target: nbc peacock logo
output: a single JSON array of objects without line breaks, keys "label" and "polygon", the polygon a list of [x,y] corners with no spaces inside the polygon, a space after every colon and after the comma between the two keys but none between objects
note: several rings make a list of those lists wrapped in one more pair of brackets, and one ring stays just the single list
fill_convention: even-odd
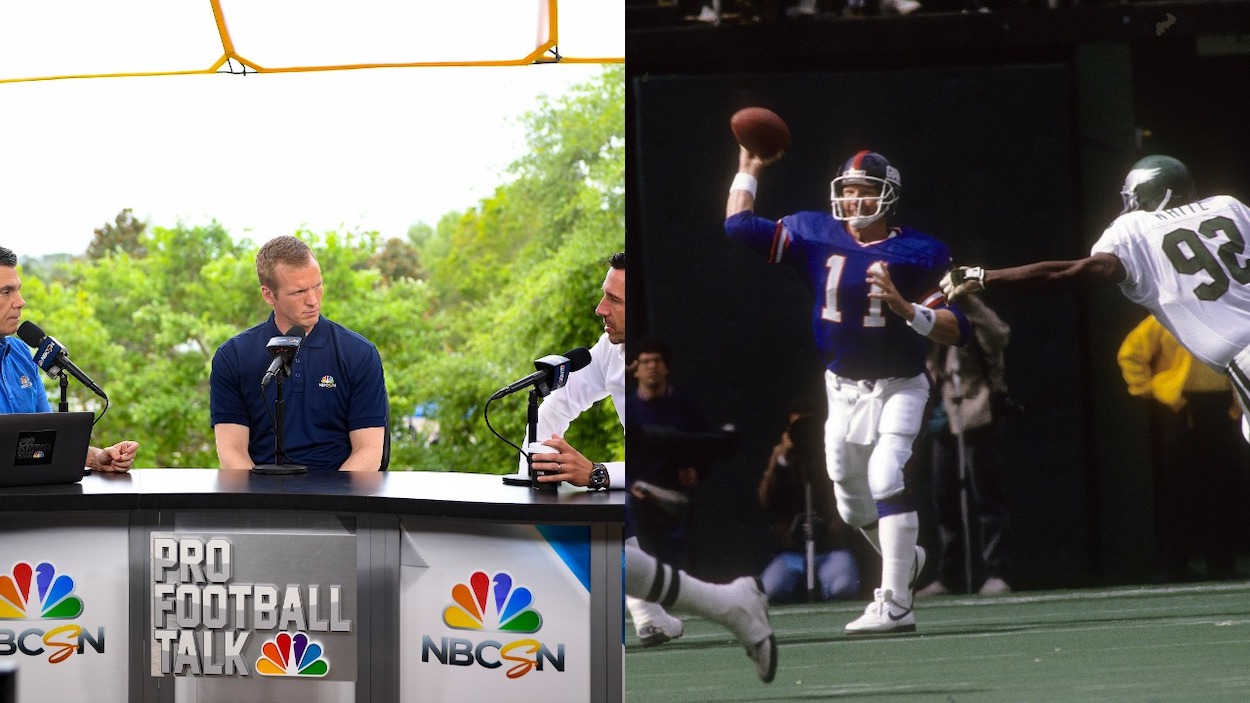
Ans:
[{"label": "nbc peacock logo", "polygon": [[498,572],[492,577],[482,571],[476,571],[469,577],[469,582],[456,584],[451,593],[454,603],[443,610],[443,623],[450,627],[459,630],[486,630],[511,633],[535,633],[542,627],[542,616],[531,607],[534,599],[531,591],[524,586],[514,587],[513,577],[506,572]]},{"label": "nbc peacock logo", "polygon": [[[456,583],[451,589],[452,604],[443,609],[441,622],[449,628],[467,632],[465,637],[421,635],[421,662],[456,667],[478,667],[488,670],[503,670],[508,679],[518,679],[533,671],[564,672],[566,667],[565,646],[562,642],[549,646],[532,635],[543,627],[543,617],[533,608],[534,596],[529,588],[515,585],[512,575],[501,571],[492,575],[480,570],[472,573],[466,583]],[[487,634],[493,632],[521,636],[517,639]]]},{"label": "nbc peacock logo", "polygon": [[[0,575],[0,621],[22,620],[27,621],[76,620],[85,612],[82,599],[74,594],[76,584],[73,578],[58,571],[54,564],[44,561],[35,566],[19,560],[8,573]],[[104,655],[106,638],[104,626],[88,626],[75,622],[47,623],[47,627],[24,625],[11,629],[0,624],[0,656],[19,654],[34,657],[46,656],[49,663],[58,664],[77,654],[84,654],[91,650]]]},{"label": "nbc peacock logo", "polygon": [[0,620],[69,619],[77,618],[85,611],[82,600],[73,594],[75,583],[72,577],[65,574],[58,574],[55,565],[45,561],[33,567],[27,562],[17,562],[9,573],[0,577]]},{"label": "nbc peacock logo", "polygon": [[255,666],[257,673],[264,676],[283,677],[325,677],[329,671],[329,662],[323,657],[324,651],[320,643],[313,641],[303,632],[298,632],[293,636],[287,633],[280,633],[274,638],[264,643],[261,656],[257,661]]}]

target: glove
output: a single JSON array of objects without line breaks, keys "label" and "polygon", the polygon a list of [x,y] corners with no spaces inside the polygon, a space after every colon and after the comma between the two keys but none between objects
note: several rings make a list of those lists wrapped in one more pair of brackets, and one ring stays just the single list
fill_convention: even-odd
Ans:
[{"label": "glove", "polygon": [[964,296],[984,289],[984,269],[980,267],[972,267],[960,266],[952,269],[945,274],[941,280],[939,285],[947,299],[953,301]]}]

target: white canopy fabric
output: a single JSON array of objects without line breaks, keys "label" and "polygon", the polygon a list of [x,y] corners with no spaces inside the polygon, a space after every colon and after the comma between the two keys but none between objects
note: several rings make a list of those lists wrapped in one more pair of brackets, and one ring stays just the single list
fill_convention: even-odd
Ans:
[{"label": "white canopy fabric", "polygon": [[618,0],[107,0],[58,0],[49,3],[30,0],[0,0],[0,83],[91,77],[223,73],[272,73],[401,66],[516,65],[559,62],[608,63],[624,62],[624,5]]}]

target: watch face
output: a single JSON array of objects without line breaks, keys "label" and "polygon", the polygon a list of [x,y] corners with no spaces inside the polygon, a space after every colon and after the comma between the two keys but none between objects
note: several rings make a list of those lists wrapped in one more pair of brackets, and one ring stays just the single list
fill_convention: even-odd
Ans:
[{"label": "watch face", "polygon": [[601,488],[607,485],[608,479],[608,473],[606,467],[599,466],[592,469],[590,477],[590,485],[595,488]]}]

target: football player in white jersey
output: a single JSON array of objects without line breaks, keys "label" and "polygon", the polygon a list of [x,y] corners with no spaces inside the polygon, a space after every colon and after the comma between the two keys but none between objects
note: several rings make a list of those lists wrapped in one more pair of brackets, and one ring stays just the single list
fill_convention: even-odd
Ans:
[{"label": "football player in white jersey", "polygon": [[1242,437],[1250,441],[1250,208],[1226,194],[1197,199],[1193,176],[1184,164],[1170,156],[1150,155],[1136,162],[1127,176],[1121,193],[1126,208],[1092,247],[1090,256],[1080,260],[1043,262],[995,270],[962,266],[953,268],[942,281],[943,291],[953,300],[970,291],[988,288],[1038,293],[1077,291],[1115,282],[1129,300],[1146,307],[1196,358],[1229,375],[1242,411]]}]

